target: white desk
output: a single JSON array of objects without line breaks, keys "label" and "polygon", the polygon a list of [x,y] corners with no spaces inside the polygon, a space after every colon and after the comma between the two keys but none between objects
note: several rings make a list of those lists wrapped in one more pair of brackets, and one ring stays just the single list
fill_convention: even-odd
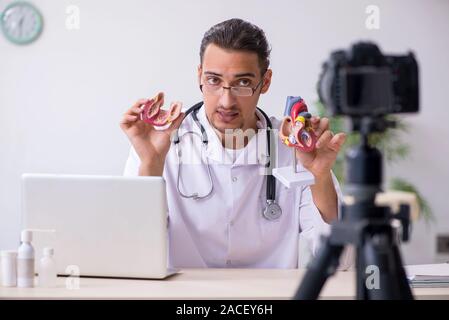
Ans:
[{"label": "white desk", "polygon": [[[67,278],[58,278],[58,286],[54,288],[12,288],[0,287],[0,299],[49,299],[53,298],[66,299],[291,299],[305,270],[257,269],[185,269],[178,274],[164,280],[133,280],[80,278],[80,289],[67,289],[65,285]],[[327,282],[321,294],[321,299],[353,299],[355,291],[355,272],[339,272]],[[414,290],[415,298],[420,299],[449,299],[449,288],[421,288]]]}]

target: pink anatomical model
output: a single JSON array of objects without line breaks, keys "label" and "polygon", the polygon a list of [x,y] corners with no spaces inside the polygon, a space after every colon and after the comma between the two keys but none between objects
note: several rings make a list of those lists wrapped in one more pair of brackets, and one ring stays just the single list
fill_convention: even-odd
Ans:
[{"label": "pink anatomical model", "polygon": [[170,106],[169,110],[165,110],[161,109],[164,103],[164,93],[160,92],[155,97],[151,99],[143,106],[143,110],[140,115],[143,121],[157,127],[162,127],[170,124],[179,117],[181,112],[182,104],[181,102],[172,102]]}]

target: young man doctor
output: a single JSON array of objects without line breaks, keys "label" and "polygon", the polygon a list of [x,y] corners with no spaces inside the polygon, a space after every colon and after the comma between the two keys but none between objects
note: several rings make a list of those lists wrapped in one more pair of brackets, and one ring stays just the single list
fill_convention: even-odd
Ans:
[{"label": "young man doctor", "polygon": [[[312,124],[318,139],[316,150],[310,153],[296,152],[297,158],[304,168],[310,171],[315,177],[315,185],[288,189],[276,181],[276,201],[282,209],[282,215],[276,220],[265,219],[262,214],[266,204],[266,176],[260,173],[265,164],[252,157],[257,152],[257,139],[267,139],[265,131],[246,138],[240,143],[225,144],[227,132],[231,129],[251,130],[266,129],[267,122],[260,111],[256,109],[260,94],[266,93],[270,87],[272,71],[269,67],[269,46],[264,32],[255,25],[239,19],[231,19],[215,25],[205,33],[200,50],[200,64],[198,68],[198,80],[202,90],[204,104],[197,113],[199,121],[204,127],[210,140],[205,151],[199,137],[191,137],[180,142],[182,157],[191,152],[203,153],[207,161],[184,166],[181,173],[178,169],[178,154],[170,138],[174,130],[179,129],[179,134],[189,131],[200,132],[191,115],[184,119],[183,113],[167,130],[159,131],[140,119],[141,107],[149,100],[145,99],[138,100],[123,116],[120,126],[128,137],[132,145],[124,174],[130,176],[163,176],[166,182],[169,217],[169,259],[171,267],[297,268],[299,236],[307,242],[312,252],[316,253],[320,235],[328,232],[330,223],[337,219],[339,186],[330,170],[345,139],[344,133],[333,134],[329,129],[329,119],[313,117]],[[279,142],[276,151],[277,167],[292,165],[292,150]],[[179,189],[185,194],[207,194],[210,189],[207,162],[210,168],[213,190],[209,196],[201,199],[183,198],[177,188],[178,174],[182,175]],[[279,129],[280,121],[270,117],[274,129]],[[247,95],[249,90],[240,88],[251,88],[252,95]]]}]

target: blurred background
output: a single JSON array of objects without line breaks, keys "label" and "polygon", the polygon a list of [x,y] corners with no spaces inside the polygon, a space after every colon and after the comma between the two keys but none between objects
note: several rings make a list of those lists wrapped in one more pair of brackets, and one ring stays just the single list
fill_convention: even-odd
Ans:
[{"label": "blurred background", "polygon": [[[269,114],[282,117],[287,95],[300,95],[313,107],[318,101],[316,86],[322,63],[334,49],[347,49],[354,41],[367,40],[377,42],[384,54],[404,54],[411,49],[415,53],[420,67],[421,113],[400,118],[406,121],[407,130],[386,138],[409,148],[399,161],[388,161],[385,179],[387,187],[392,178],[403,178],[412,184],[431,209],[414,224],[411,242],[403,245],[404,261],[409,264],[449,261],[449,221],[448,217],[449,149],[449,107],[445,96],[449,91],[449,36],[449,0],[342,1],[320,0],[237,1],[175,0],[152,1],[138,0],[118,1],[96,0],[32,0],[31,4],[42,14],[44,30],[36,40],[26,45],[15,44],[0,33],[0,249],[16,248],[19,241],[21,201],[20,176],[26,172],[121,175],[129,152],[129,142],[118,126],[121,116],[137,99],[152,96],[159,91],[166,92],[166,101],[182,100],[187,107],[201,100],[196,77],[200,42],[205,31],[215,24],[227,19],[236,17],[250,21],[263,29],[272,47],[271,64],[273,79],[269,92],[261,97],[259,106]],[[16,1],[0,0],[0,13]]]}]

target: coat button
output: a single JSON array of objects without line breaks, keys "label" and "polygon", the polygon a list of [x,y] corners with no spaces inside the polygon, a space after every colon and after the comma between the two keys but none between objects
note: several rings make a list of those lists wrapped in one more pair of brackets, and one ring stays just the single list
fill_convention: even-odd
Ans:
[{"label": "coat button", "polygon": [[239,179],[237,177],[233,177],[232,180],[234,182],[235,182]]}]

